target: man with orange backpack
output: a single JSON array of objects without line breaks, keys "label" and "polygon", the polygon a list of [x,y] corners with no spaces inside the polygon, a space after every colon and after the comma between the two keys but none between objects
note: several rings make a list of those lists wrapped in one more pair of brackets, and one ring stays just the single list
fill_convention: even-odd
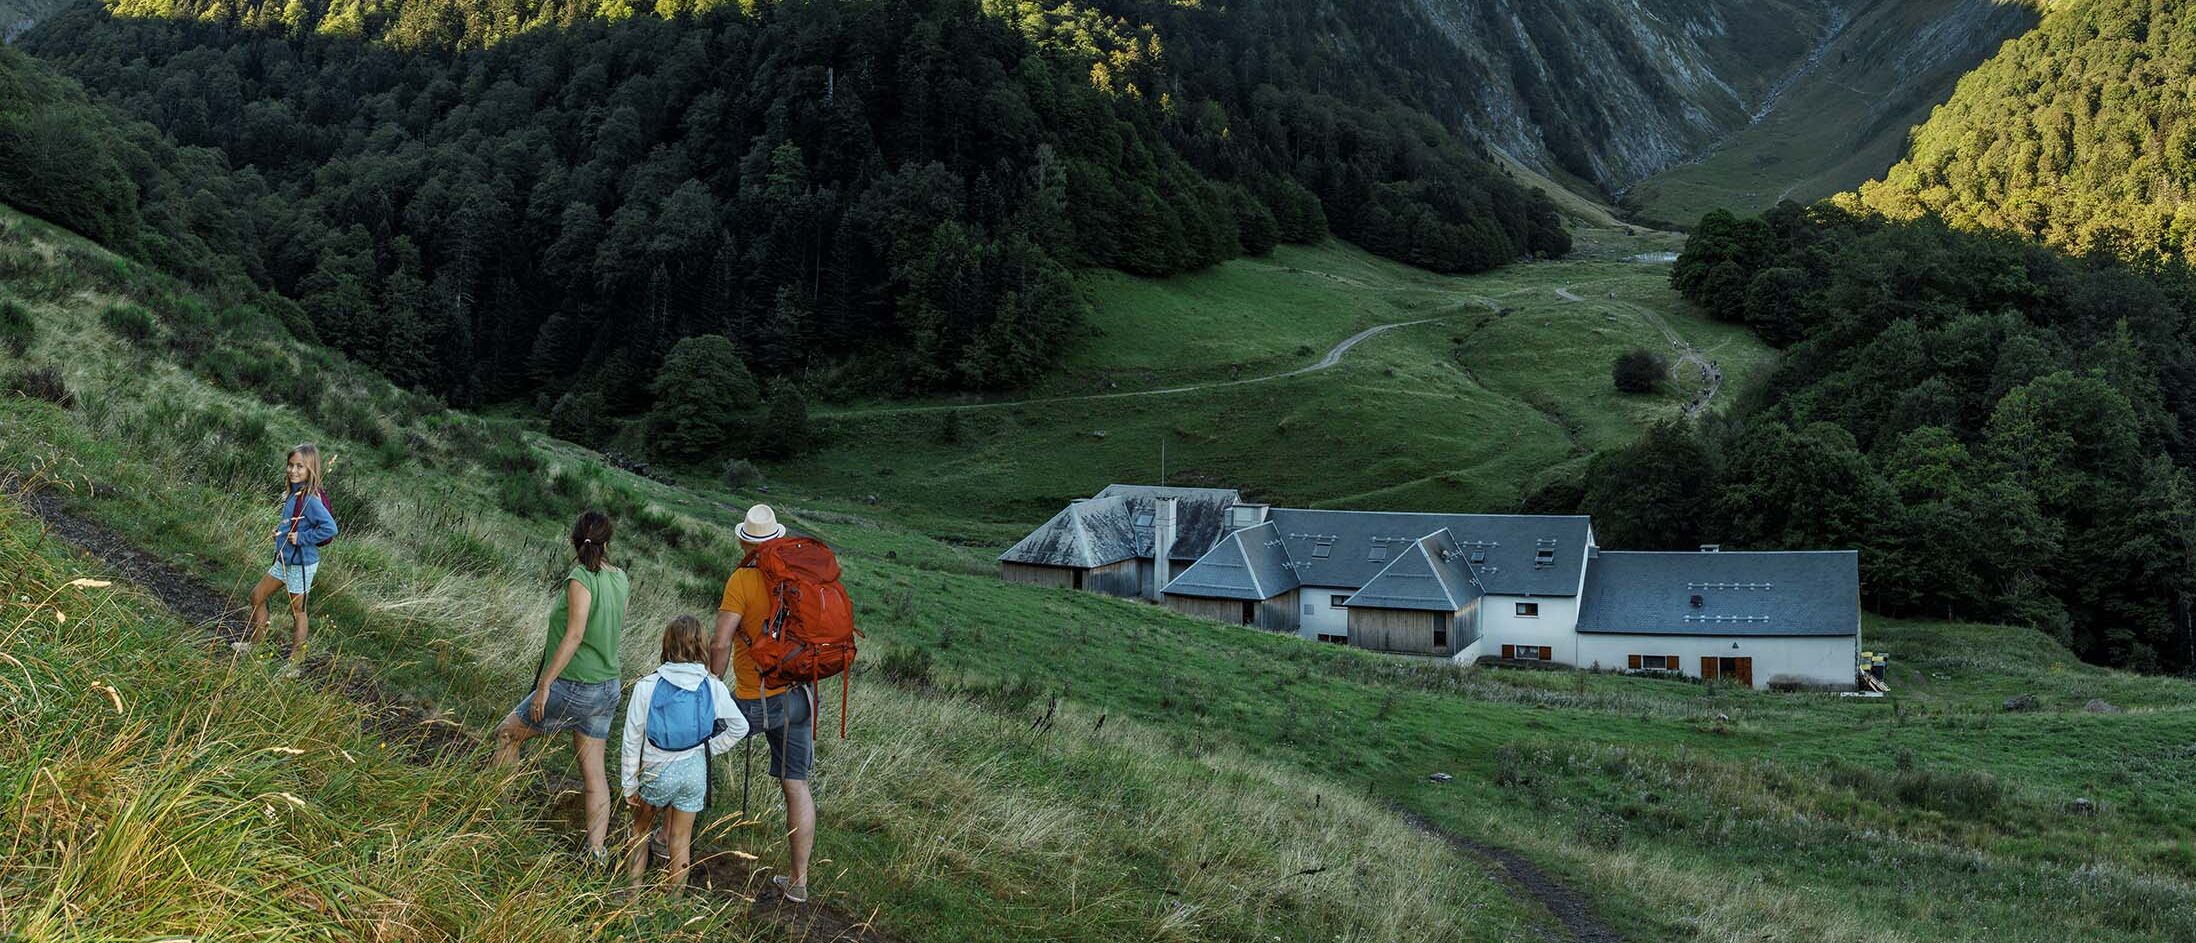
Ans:
[{"label": "man with orange backpack", "polygon": [[786,804],[790,855],[788,871],[772,879],[789,902],[802,903],[808,899],[808,872],[816,828],[816,811],[808,783],[814,760],[814,726],[819,709],[814,682],[842,674],[842,726],[846,683],[843,676],[856,654],[851,603],[839,581],[838,562],[823,542],[805,537],[791,537],[770,506],[755,505],[735,529],[744,558],[725,583],[709,657],[711,669],[721,676],[731,668],[734,698],[753,731],[762,731],[769,743],[769,776],[779,779]]}]

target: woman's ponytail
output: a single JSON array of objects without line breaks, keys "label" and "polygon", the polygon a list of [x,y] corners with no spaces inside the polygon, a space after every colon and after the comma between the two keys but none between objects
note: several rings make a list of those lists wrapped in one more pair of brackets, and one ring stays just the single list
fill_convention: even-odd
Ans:
[{"label": "woman's ponytail", "polygon": [[614,529],[611,519],[602,511],[590,509],[580,515],[572,530],[571,541],[579,562],[592,572],[600,572],[606,556],[607,546],[613,535]]}]

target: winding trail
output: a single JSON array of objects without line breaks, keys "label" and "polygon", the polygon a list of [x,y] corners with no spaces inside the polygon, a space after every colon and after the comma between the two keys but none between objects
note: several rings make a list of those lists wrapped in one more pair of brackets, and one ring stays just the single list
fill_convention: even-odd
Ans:
[{"label": "winding trail", "polygon": [[[69,513],[59,495],[22,489],[16,481],[0,482],[0,493],[16,498],[53,536],[109,568],[109,572],[144,589],[191,626],[206,633],[217,657],[229,657],[227,642],[243,639],[247,626],[233,594],[225,594],[139,548],[111,527]],[[753,866],[736,855],[703,846],[696,841],[689,883],[715,893],[750,900],[750,917],[784,930],[787,939],[818,943],[900,943],[897,937],[871,926],[874,915],[864,917],[818,899],[802,905],[786,901]],[[487,747],[470,730],[320,654],[309,657],[304,667],[309,681],[338,692],[366,708],[366,727],[404,750],[414,761],[422,765],[487,757]],[[577,780],[552,772],[527,778],[526,793],[541,801],[565,807],[577,802],[582,790]],[[280,649],[283,630],[269,633],[270,646]],[[764,889],[751,895],[742,889],[759,886]]]},{"label": "winding trail", "polygon": [[[1661,314],[1646,306],[1619,300],[1611,300],[1609,304],[1641,316],[1661,332],[1670,346],[1678,355],[1678,359],[1670,368],[1671,381],[1684,385],[1683,370],[1688,365],[1695,366],[1705,381],[1683,408],[1684,418],[1693,419],[1706,410],[1720,391],[1724,377],[1719,365],[1677,331]],[[1559,286],[1553,290],[1557,296],[1567,302],[1586,302],[1590,301],[1572,292],[1568,286]]]},{"label": "winding trail", "polygon": [[1417,813],[1397,807],[1395,811],[1412,829],[1444,841],[1457,851],[1488,863],[1505,882],[1528,893],[1558,921],[1574,943],[1624,943],[1624,937],[1597,918],[1584,896],[1516,853],[1450,832]]},{"label": "winding trail", "polygon": [[1296,369],[1253,377],[1154,389],[955,404],[883,407],[814,413],[819,418],[855,418],[875,416],[920,414],[961,410],[995,409],[1008,407],[1174,395],[1261,383],[1297,377],[1333,368],[1338,365],[1349,351],[1360,343],[1390,331],[1459,317],[1466,305],[1478,305],[1496,312],[1502,307],[1491,299],[1479,296],[1466,296],[1468,301],[1451,306],[1459,310],[1420,319],[1376,325],[1340,341],[1316,362]]}]

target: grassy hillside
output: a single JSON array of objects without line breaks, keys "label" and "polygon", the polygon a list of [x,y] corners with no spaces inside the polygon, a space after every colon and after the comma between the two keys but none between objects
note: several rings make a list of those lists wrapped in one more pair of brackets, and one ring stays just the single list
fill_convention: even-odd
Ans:
[{"label": "grassy hillside", "polygon": [[[843,498],[873,495],[898,508],[937,512],[941,529],[981,520],[1024,525],[1113,480],[1157,480],[1164,440],[1168,482],[1238,486],[1261,498],[1298,504],[1485,511],[1514,507],[1522,489],[1539,477],[1581,465],[1592,452],[1629,442],[1643,425],[1678,412],[1693,386],[1672,382],[1655,395],[1618,395],[1608,375],[1614,357],[1635,346],[1672,354],[1658,319],[1719,362],[1734,385],[1768,362],[1768,350],[1742,329],[1703,318],[1667,287],[1668,265],[1631,259],[1676,248],[1666,237],[1589,232],[1575,261],[1525,265],[1469,279],[1437,276],[1384,261],[1342,244],[1278,249],[1271,258],[1236,260],[1201,274],[1154,281],[1101,272],[1083,277],[1096,313],[1062,371],[1024,403],[952,410],[876,404],[818,411],[825,449],[771,471],[772,477]],[[1428,320],[1365,340],[1329,369],[1284,379],[1149,396],[1114,395],[1260,377],[1313,365],[1342,339],[1377,325]]]},{"label": "grassy hillside", "polygon": [[[622,527],[612,555],[636,575],[624,673],[636,677],[653,664],[654,631],[676,613],[707,611],[734,556],[721,510],[528,442],[522,427],[447,413],[283,335],[249,309],[212,311],[162,278],[14,215],[0,231],[0,301],[23,306],[35,326],[24,357],[0,361],[0,381],[34,391],[47,370],[67,385],[69,406],[15,394],[0,400],[0,468],[30,479],[237,599],[261,569],[268,478],[287,443],[314,438],[332,449],[334,500],[347,525],[315,592],[315,639],[341,672],[373,678],[474,731],[485,731],[527,686],[571,514],[585,503],[610,508]],[[1530,906],[1508,900],[1485,873],[1337,780],[1218,741],[1192,753],[1171,748],[1173,729],[1117,714],[1101,727],[1080,701],[1064,707],[1054,728],[1031,730],[1049,690],[1008,676],[928,684],[882,684],[889,671],[856,679],[849,740],[824,742],[817,785],[827,816],[816,888],[830,900],[909,940],[1134,939],[1505,939],[1533,932]],[[68,677],[69,704],[104,704],[87,679],[152,677],[134,661],[176,662],[174,685],[197,693],[163,723],[239,756],[277,746],[346,743],[345,718],[298,725],[330,701],[271,683],[272,663],[233,666],[163,636],[179,628],[129,596],[127,618],[144,620],[150,638],[97,639],[32,683]],[[318,879],[356,884],[361,900],[454,911],[441,938],[496,938],[467,906],[501,915],[502,901],[578,892],[580,883],[530,880],[530,870],[565,867],[569,825],[534,831],[539,799],[510,794],[511,810],[453,817],[449,827],[485,830],[480,871],[397,877],[364,868],[410,866],[414,857],[336,859]],[[193,880],[233,890],[237,903],[171,919],[153,896],[117,932],[63,914],[41,923],[33,940],[84,940],[189,931],[212,939],[282,928],[281,935],[342,934],[343,915],[315,911],[309,899],[246,907],[270,864],[233,850],[203,855]],[[891,656],[919,577],[926,591],[937,566],[966,575],[981,561],[918,538],[897,538],[928,549],[888,564],[874,543],[846,541],[874,666]],[[579,937],[637,914],[712,940],[767,933],[720,899],[669,912],[651,903],[626,911],[584,896],[571,905],[531,908],[506,939],[554,939],[546,924]],[[254,833],[253,845],[296,853],[402,822],[386,801],[351,803],[292,788],[326,822],[302,833]],[[186,759],[101,785],[96,797],[124,809],[171,791],[226,786]],[[44,913],[47,867],[82,866],[63,849],[0,864],[0,910]],[[13,726],[3,758],[17,789],[45,790],[29,759],[59,749],[105,751],[116,744]],[[488,780],[462,763],[388,777],[407,797],[449,794],[474,809]],[[716,846],[771,857],[775,829],[720,814],[706,830]],[[242,686],[209,726],[201,679],[220,676]],[[329,759],[317,753],[279,775],[315,777]],[[836,534],[830,517],[793,511],[800,524]],[[737,779],[719,783],[720,813],[737,804]],[[12,616],[3,624],[53,637],[58,629]],[[112,669],[89,660],[103,648],[128,652]],[[134,704],[142,682],[113,681]],[[239,791],[256,810],[270,790]]]}]

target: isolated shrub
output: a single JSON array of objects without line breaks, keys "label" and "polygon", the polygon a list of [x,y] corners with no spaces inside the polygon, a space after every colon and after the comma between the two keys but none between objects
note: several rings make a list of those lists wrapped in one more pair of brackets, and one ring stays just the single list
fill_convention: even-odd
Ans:
[{"label": "isolated shrub", "polygon": [[371,448],[379,448],[389,441],[388,429],[369,401],[345,392],[329,392],[323,399],[319,413],[321,423],[333,434],[359,442]]},{"label": "isolated shrub", "polygon": [[151,313],[136,305],[127,303],[108,306],[102,313],[101,320],[108,330],[123,339],[135,343],[142,344],[150,340],[154,332],[154,322]]},{"label": "isolated shrub", "polygon": [[903,646],[889,649],[879,663],[879,671],[888,682],[911,689],[928,689],[932,684],[933,657],[928,649],[911,646]]},{"label": "isolated shrub", "polygon": [[36,326],[27,308],[14,300],[0,301],[0,345],[17,357],[25,355],[36,336]]},{"label": "isolated shrub", "polygon": [[656,447],[665,458],[688,461],[699,459],[726,447],[735,427],[737,413],[752,406],[758,396],[758,386],[731,341],[722,335],[705,335],[681,339],[667,355],[651,386],[656,405],[651,415]]},{"label": "isolated shrub", "polygon": [[734,489],[750,488],[761,483],[764,479],[761,471],[753,462],[745,459],[733,459],[726,462],[722,471],[722,479],[727,486]]},{"label": "isolated shrub", "polygon": [[1649,393],[1656,390],[1669,369],[1668,361],[1660,355],[1644,349],[1636,348],[1616,357],[1612,369],[1612,376],[1616,390],[1626,393]]},{"label": "isolated shrub", "polygon": [[784,459],[796,457],[809,451],[811,440],[806,397],[796,384],[780,383],[772,392],[764,421],[754,435],[755,452],[765,458]]},{"label": "isolated shrub", "polygon": [[567,393],[560,397],[550,411],[549,431],[555,437],[593,448],[601,448],[610,435],[611,427],[606,400],[601,392],[590,391]]},{"label": "isolated shrub", "polygon": [[67,408],[75,405],[75,398],[58,372],[50,366],[25,367],[15,372],[9,381],[9,391],[30,398],[42,400]]}]

